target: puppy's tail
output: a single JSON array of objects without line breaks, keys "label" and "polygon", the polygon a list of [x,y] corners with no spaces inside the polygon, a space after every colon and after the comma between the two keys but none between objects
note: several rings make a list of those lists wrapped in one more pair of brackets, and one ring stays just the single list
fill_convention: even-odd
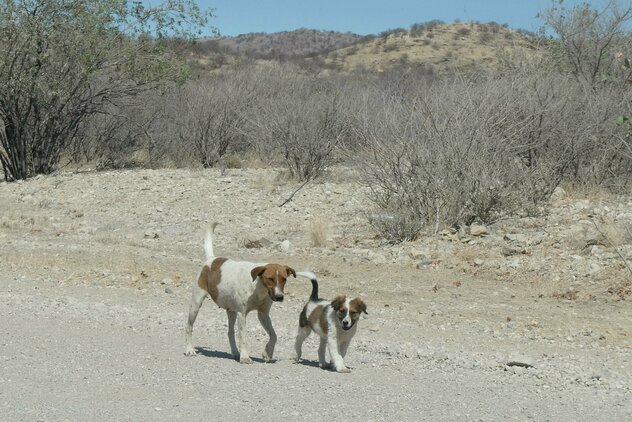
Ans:
[{"label": "puppy's tail", "polygon": [[207,261],[208,260],[212,257],[214,257],[213,244],[212,237],[213,239],[214,230],[218,224],[219,223],[215,222],[213,224],[208,227],[207,227],[205,239],[204,246],[206,257]]},{"label": "puppy's tail", "polygon": [[318,295],[318,284],[316,275],[312,272],[306,271],[302,272],[295,273],[297,274],[295,275],[299,276],[310,279],[310,280],[312,284],[312,291],[309,300],[312,301],[317,301],[319,300]]}]

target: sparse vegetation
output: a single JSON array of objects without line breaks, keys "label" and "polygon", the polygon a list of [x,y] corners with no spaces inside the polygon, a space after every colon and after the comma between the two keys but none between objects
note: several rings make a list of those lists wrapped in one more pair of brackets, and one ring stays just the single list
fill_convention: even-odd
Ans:
[{"label": "sparse vegetation", "polygon": [[[413,238],[422,233],[479,222],[488,223],[509,215],[533,215],[546,212],[548,197],[562,181],[620,190],[627,185],[632,168],[627,126],[615,123],[616,116],[626,115],[632,102],[625,82],[629,71],[621,65],[628,54],[624,41],[628,35],[623,27],[632,9],[619,10],[612,1],[601,14],[584,5],[568,10],[552,8],[544,19],[561,37],[548,40],[546,49],[533,53],[532,42],[496,22],[446,25],[438,21],[411,25],[410,32],[400,28],[382,32],[379,38],[305,30],[276,35],[249,34],[230,39],[207,40],[196,44],[191,53],[222,56],[232,72],[205,73],[201,66],[195,79],[169,90],[158,90],[157,78],[141,90],[125,91],[129,79],[121,79],[116,87],[125,93],[67,127],[56,123],[60,142],[46,157],[53,161],[33,167],[27,175],[51,170],[62,155],[72,160],[98,160],[102,168],[173,165],[228,166],[227,157],[235,167],[238,156],[256,157],[260,163],[285,166],[290,177],[304,182],[319,177],[334,164],[360,165],[377,211],[368,213],[370,221],[390,243]],[[480,57],[479,62],[494,61],[496,67],[469,67],[477,72],[439,73],[437,63],[457,64],[470,49],[461,49],[461,37],[469,43],[507,40],[508,33],[514,46],[522,45],[522,61],[504,52]],[[368,54],[391,53],[388,65],[359,63],[352,73],[344,72],[346,61]],[[3,146],[11,139],[15,127],[4,110]],[[428,50],[433,61],[419,62],[409,45]],[[3,160],[7,179],[20,178],[10,170],[6,145]],[[588,21],[595,25],[581,34],[573,29]],[[172,40],[164,53],[184,48]],[[252,57],[276,59],[263,65]],[[330,56],[317,54],[346,47]],[[251,59],[238,58],[234,52],[241,52]],[[187,74],[182,67],[171,76]],[[287,63],[292,50],[296,63]],[[147,49],[161,46],[148,42]]]}]

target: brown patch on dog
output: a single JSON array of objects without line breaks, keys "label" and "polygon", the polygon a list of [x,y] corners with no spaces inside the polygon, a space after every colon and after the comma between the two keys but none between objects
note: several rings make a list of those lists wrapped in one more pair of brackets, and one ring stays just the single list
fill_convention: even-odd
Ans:
[{"label": "brown patch on dog", "polygon": [[309,316],[309,325],[312,326],[319,324],[321,329],[323,333],[328,333],[328,327],[327,314],[322,306],[317,306],[312,312]]},{"label": "brown patch on dog", "polygon": [[363,300],[359,298],[356,298],[351,301],[350,302],[350,311],[358,313],[362,312],[368,315],[366,305]]},{"label": "brown patch on dog", "polygon": [[208,292],[212,299],[216,301],[219,293],[218,290],[218,286],[221,281],[221,267],[224,262],[227,261],[227,258],[220,258],[222,257],[214,259],[210,267],[207,265],[204,266],[198,280],[198,286]]},{"label": "brown patch on dog", "polygon": [[337,312],[341,310],[342,306],[345,304],[346,300],[346,296],[342,295],[338,296],[332,300],[331,305],[332,309]]}]

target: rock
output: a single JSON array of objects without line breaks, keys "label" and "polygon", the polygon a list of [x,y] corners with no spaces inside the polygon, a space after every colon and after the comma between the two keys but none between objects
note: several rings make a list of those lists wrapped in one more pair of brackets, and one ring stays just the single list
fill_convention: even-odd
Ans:
[{"label": "rock", "polygon": [[286,239],[287,240],[283,240],[279,245],[279,250],[284,253],[288,253],[290,249],[291,245],[290,241]]},{"label": "rock", "polygon": [[522,254],[526,254],[526,250],[523,248],[515,247],[503,246],[501,250],[501,254],[506,257],[511,256]]},{"label": "rock", "polygon": [[519,354],[510,356],[506,363],[507,367],[511,367],[534,368],[534,359],[526,355]]},{"label": "rock", "polygon": [[606,369],[604,368],[600,368],[596,369],[593,369],[590,375],[590,378],[593,379],[600,380],[606,378],[610,378],[612,377],[612,373]]},{"label": "rock", "polygon": [[598,273],[602,271],[602,267],[599,264],[595,263],[591,263],[590,266],[590,268],[588,272],[588,275],[593,275]]},{"label": "rock", "polygon": [[426,259],[430,257],[427,251],[425,250],[414,249],[410,251],[409,251],[408,255],[409,255],[411,259],[416,260]]},{"label": "rock", "polygon": [[567,193],[562,187],[558,186],[554,190],[550,198],[552,202],[557,202],[566,197],[567,197]]},{"label": "rock", "polygon": [[587,246],[596,245],[603,245],[603,239],[601,233],[594,227],[587,227],[584,235],[584,239],[585,241]]},{"label": "rock", "polygon": [[168,287],[166,288],[165,289],[165,293],[169,294],[173,294],[173,290],[169,287]]},{"label": "rock", "polygon": [[479,258],[476,258],[473,260],[473,264],[477,266],[481,266],[485,263],[484,262],[483,260]]},{"label": "rock", "polygon": [[262,238],[255,240],[251,240],[249,239],[244,242],[244,247],[248,249],[253,249],[266,248],[271,246],[272,242],[271,241],[267,239],[262,237]]},{"label": "rock", "polygon": [[473,236],[484,236],[488,234],[489,233],[487,227],[483,225],[476,224],[472,224],[470,227],[470,235]]},{"label": "rock", "polygon": [[504,240],[514,242],[524,243],[528,243],[528,238],[526,235],[522,234],[505,234],[503,237]]},{"label": "rock", "polygon": [[432,259],[426,258],[428,259],[424,259],[417,263],[416,268],[419,269],[425,269],[432,265],[433,262]]}]

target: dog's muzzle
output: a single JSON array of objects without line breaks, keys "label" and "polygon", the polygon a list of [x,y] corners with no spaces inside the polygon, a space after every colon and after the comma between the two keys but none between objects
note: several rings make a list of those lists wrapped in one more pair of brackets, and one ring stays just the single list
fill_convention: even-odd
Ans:
[{"label": "dog's muzzle", "polygon": [[284,295],[280,294],[276,294],[273,298],[273,301],[278,302],[282,302],[284,299]]}]

